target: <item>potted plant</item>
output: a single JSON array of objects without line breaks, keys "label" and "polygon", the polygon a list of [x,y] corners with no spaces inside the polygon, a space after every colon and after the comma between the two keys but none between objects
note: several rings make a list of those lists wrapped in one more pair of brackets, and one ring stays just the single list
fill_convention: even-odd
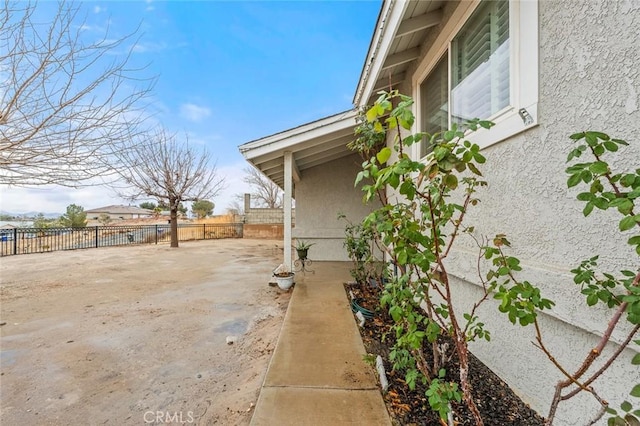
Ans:
[{"label": "potted plant", "polygon": [[296,245],[296,249],[298,257],[301,260],[306,260],[308,255],[308,251],[310,247],[314,245],[316,243],[308,243],[302,240],[298,240]]},{"label": "potted plant", "polygon": [[286,265],[282,264],[274,270],[273,274],[276,280],[278,287],[283,290],[288,290],[292,286],[294,282],[294,278],[295,274],[291,271],[289,269]]}]

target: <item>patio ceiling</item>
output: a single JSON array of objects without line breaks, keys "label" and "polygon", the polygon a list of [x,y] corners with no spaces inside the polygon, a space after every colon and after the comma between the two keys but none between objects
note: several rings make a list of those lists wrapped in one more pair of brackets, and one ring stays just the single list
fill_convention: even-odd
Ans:
[{"label": "patio ceiling", "polygon": [[293,160],[293,181],[298,182],[304,170],[319,165],[347,156],[352,153],[346,146],[353,138],[356,114],[355,110],[350,110],[282,132],[243,144],[239,148],[245,159],[281,188],[284,188],[284,152],[291,152]]},{"label": "patio ceiling", "polygon": [[[388,89],[390,84],[395,87],[403,83],[409,76],[409,70],[419,58],[423,43],[430,29],[439,25],[442,20],[442,10],[445,0],[420,0],[400,1],[384,0],[354,97],[354,105],[359,106],[369,105],[380,90]],[[291,152],[293,163],[292,177],[294,182],[298,181],[306,169],[326,163],[351,154],[346,145],[354,139],[354,133],[356,110],[350,110],[244,144],[239,147],[240,151],[246,159],[266,176],[280,187],[284,189],[284,152]]]}]

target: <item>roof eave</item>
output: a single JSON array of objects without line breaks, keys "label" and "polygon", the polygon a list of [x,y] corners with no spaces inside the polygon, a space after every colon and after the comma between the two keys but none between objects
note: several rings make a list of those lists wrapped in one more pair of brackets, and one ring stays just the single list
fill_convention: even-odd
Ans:
[{"label": "roof eave", "polygon": [[388,54],[394,39],[396,33],[402,21],[409,2],[405,0],[385,0],[381,9],[376,26],[369,48],[367,55],[353,100],[353,104],[357,107],[363,107],[371,96],[376,83],[380,75],[385,59]]},{"label": "roof eave", "polygon": [[295,150],[296,145],[311,139],[336,131],[355,126],[355,119],[357,114],[355,110],[349,110],[309,123],[275,134],[240,145],[239,149],[242,155],[248,160],[276,152],[283,152],[289,150]]}]

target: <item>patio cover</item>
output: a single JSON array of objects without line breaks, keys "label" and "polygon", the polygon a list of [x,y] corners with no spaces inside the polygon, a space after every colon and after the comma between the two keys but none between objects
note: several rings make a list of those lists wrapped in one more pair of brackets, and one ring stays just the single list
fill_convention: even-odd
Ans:
[{"label": "patio cover", "polygon": [[295,196],[295,183],[301,181],[305,170],[352,154],[346,145],[353,140],[356,114],[356,110],[349,110],[292,129],[243,144],[238,148],[245,159],[271,180],[284,190],[284,264],[291,268],[291,254],[292,200]]}]

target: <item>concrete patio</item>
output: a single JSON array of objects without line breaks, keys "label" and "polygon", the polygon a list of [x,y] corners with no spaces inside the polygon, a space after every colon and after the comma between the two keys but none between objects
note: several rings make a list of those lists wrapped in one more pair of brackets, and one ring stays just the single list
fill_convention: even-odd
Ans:
[{"label": "concrete patio", "polygon": [[264,381],[251,423],[253,425],[286,425],[391,424],[379,390],[373,368],[362,361],[365,351],[342,284],[349,279],[349,262],[316,262],[313,267],[315,274],[297,274],[296,283],[280,335]]}]

